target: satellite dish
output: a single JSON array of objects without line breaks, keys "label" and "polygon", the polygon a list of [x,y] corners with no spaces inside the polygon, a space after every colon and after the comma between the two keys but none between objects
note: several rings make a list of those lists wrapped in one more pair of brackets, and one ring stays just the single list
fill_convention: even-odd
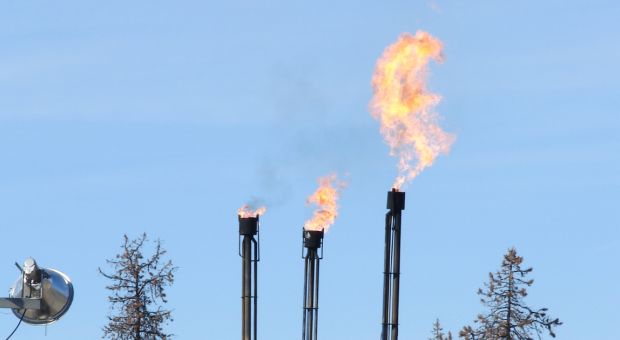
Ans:
[{"label": "satellite dish", "polygon": [[[30,258],[24,263],[23,274],[14,284],[9,292],[10,298],[27,298],[40,300],[40,309],[27,309],[23,317],[23,322],[33,325],[47,325],[55,322],[65,315],[72,303],[74,292],[73,286],[68,276],[58,270],[50,268],[39,268],[34,260]],[[14,314],[21,319],[25,309],[12,309]]]}]

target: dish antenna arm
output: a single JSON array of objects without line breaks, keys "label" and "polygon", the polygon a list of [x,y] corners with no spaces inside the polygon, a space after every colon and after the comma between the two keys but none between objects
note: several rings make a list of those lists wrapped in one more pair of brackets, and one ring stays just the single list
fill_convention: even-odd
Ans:
[{"label": "dish antenna arm", "polygon": [[23,309],[41,310],[41,299],[25,298],[0,298],[0,308]]}]

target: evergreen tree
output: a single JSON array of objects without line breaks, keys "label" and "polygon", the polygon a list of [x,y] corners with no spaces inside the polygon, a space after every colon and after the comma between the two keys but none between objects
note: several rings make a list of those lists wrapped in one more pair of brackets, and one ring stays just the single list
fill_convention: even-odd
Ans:
[{"label": "evergreen tree", "polygon": [[431,340],[452,340],[452,337],[451,332],[448,332],[448,336],[444,338],[444,334],[442,333],[443,329],[440,325],[439,319],[437,319],[435,324],[433,324],[433,329],[431,333],[432,333],[433,337],[428,339]]},{"label": "evergreen tree", "polygon": [[532,335],[536,334],[539,338],[545,329],[554,338],[553,328],[562,324],[557,318],[553,319],[547,315],[547,308],[533,309],[525,304],[524,299],[527,295],[525,287],[530,287],[535,280],[525,278],[532,270],[532,268],[524,269],[520,267],[524,257],[517,256],[517,251],[513,248],[504,257],[500,270],[495,273],[489,273],[490,281],[485,283],[486,291],[479,289],[478,294],[483,296],[481,302],[490,309],[488,313],[479,315],[475,322],[480,324],[476,330],[470,326],[466,326],[459,333],[459,337],[468,340],[496,340],[500,339],[513,340],[533,340]]},{"label": "evergreen tree", "polygon": [[170,310],[164,310],[160,305],[153,311],[152,306],[158,300],[167,303],[164,287],[171,285],[174,281],[174,272],[178,269],[172,265],[171,260],[163,261],[162,256],[167,252],[162,249],[160,240],[155,241],[156,245],[154,254],[146,259],[142,254],[142,247],[147,240],[145,234],[135,240],[129,240],[126,235],[122,254],[116,255],[115,259],[106,261],[115,271],[110,274],[105,274],[99,267],[99,272],[114,283],[105,288],[113,293],[108,297],[111,304],[110,310],[114,310],[117,314],[108,316],[109,324],[103,327],[104,334],[103,338],[108,337],[113,340],[167,340],[171,335],[163,332],[162,324],[173,321]]}]

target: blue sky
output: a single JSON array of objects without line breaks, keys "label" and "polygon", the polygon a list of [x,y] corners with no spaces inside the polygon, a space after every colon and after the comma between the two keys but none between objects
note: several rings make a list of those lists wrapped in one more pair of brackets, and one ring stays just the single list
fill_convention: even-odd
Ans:
[{"label": "blue sky", "polygon": [[[73,279],[77,295],[67,316],[48,328],[48,339],[100,339],[108,310],[106,282],[96,271],[120,250],[124,234],[162,239],[179,271],[168,294],[175,321],[166,329],[181,338],[237,339],[240,332],[240,259],[237,254],[237,208],[253,199],[265,201],[267,212],[261,219],[261,260],[259,270],[259,336],[264,339],[289,339],[300,336],[303,270],[300,230],[313,211],[305,206],[305,197],[316,189],[316,177],[333,172],[350,174],[350,184],[343,194],[339,218],[326,236],[325,257],[321,265],[320,339],[342,338],[375,339],[380,335],[383,234],[386,195],[396,175],[396,162],[379,134],[379,125],[367,111],[373,67],[385,48],[404,32],[427,31],[445,44],[446,63],[431,66],[430,88],[444,97],[436,110],[444,117],[443,128],[458,135],[449,156],[441,156],[407,188],[407,208],[404,212],[400,338],[427,339],[435,318],[455,334],[484,310],[476,293],[510,247],[516,247],[536,279],[527,299],[532,306],[546,307],[565,324],[556,330],[560,339],[613,338],[616,334],[620,248],[620,129],[619,5],[613,1],[483,2],[299,2],[121,2],[91,3],[59,1],[0,4],[0,224],[5,235],[0,258],[0,284],[8,289],[19,275],[12,263],[33,256],[42,266],[60,269]],[[13,338],[44,337],[44,328],[23,325]],[[12,315],[0,314],[0,330],[8,335],[18,320]]]}]

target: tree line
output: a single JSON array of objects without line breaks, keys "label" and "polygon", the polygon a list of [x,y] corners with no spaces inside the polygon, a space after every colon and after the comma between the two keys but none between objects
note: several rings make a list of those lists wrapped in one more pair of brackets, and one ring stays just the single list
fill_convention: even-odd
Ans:
[{"label": "tree line", "polygon": [[[103,327],[103,338],[109,338],[113,340],[167,340],[173,335],[165,332],[163,326],[173,321],[170,310],[162,307],[158,302],[167,303],[165,288],[173,284],[174,274],[178,268],[173,265],[171,260],[163,260],[166,251],[162,247],[162,242],[158,238],[154,243],[154,253],[149,256],[143,255],[143,249],[147,241],[146,233],[134,240],[130,240],[125,234],[121,253],[111,260],[106,261],[114,271],[105,273],[100,267],[98,272],[113,283],[105,287],[110,291],[109,299],[111,312],[108,316],[108,324]],[[481,303],[487,308],[486,312],[478,315],[473,327],[468,325],[458,332],[458,337],[464,340],[533,340],[533,335],[539,338],[546,333],[555,338],[554,328],[562,324],[557,318],[553,318],[547,314],[547,308],[536,309],[527,305],[524,300],[527,295],[526,289],[533,285],[534,280],[526,277],[532,272],[532,268],[522,269],[523,257],[517,255],[516,249],[512,248],[505,254],[499,270],[494,273],[489,273],[489,281],[477,293],[482,296]],[[438,318],[433,326],[431,340],[453,340],[452,332],[444,333]]]}]

